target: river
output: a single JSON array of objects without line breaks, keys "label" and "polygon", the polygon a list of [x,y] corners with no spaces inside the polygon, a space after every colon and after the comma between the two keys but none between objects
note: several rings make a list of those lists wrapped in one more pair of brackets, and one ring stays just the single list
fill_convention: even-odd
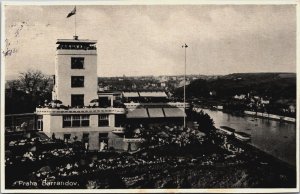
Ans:
[{"label": "river", "polygon": [[214,121],[215,127],[226,126],[236,129],[236,131],[239,131],[251,134],[252,139],[250,143],[261,150],[266,152],[294,166],[296,165],[296,124],[294,123],[280,122],[275,120],[271,120],[262,118],[256,118],[249,116],[234,116],[230,114],[219,111],[214,111],[206,109],[202,109],[205,113],[209,114]]}]

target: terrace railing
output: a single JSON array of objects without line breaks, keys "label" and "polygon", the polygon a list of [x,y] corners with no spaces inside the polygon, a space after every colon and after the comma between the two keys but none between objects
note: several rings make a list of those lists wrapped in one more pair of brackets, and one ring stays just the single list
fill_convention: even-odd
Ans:
[{"label": "terrace railing", "polygon": [[125,114],[126,112],[125,108],[119,108],[109,107],[105,108],[93,107],[73,108],[50,108],[46,107],[44,108],[36,108],[36,113],[39,114],[70,114],[75,113],[73,114],[91,113],[95,113],[112,114]]}]

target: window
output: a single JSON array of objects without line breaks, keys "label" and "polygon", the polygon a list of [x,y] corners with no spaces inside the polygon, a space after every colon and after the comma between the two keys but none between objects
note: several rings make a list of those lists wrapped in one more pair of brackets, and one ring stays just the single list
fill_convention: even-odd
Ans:
[{"label": "window", "polygon": [[72,121],[72,117],[70,116],[63,116],[63,127],[71,127],[72,126],[71,121]]},{"label": "window", "polygon": [[80,115],[73,115],[72,118],[72,127],[80,127],[80,124],[81,120]]},{"label": "window", "polygon": [[75,94],[71,95],[71,106],[74,107],[78,107],[76,106],[83,107],[84,105],[84,95],[80,94]]},{"label": "window", "polygon": [[71,60],[71,69],[83,69],[84,67],[84,58],[82,57],[72,57]]},{"label": "window", "polygon": [[108,133],[99,133],[99,144],[100,150],[104,150],[108,149],[108,142],[109,144],[108,139]]},{"label": "window", "polygon": [[70,140],[71,134],[64,134],[64,142],[66,142],[66,143]]},{"label": "window", "polygon": [[37,129],[43,131],[43,116],[41,115],[39,115],[37,119]]},{"label": "window", "polygon": [[83,133],[82,140],[82,142],[87,143],[89,142],[89,133]]},{"label": "window", "polygon": [[98,126],[101,127],[105,126],[109,126],[109,122],[108,115],[104,114],[106,115],[99,115]]},{"label": "window", "polygon": [[84,76],[71,76],[71,85],[72,89],[74,87],[84,87]]},{"label": "window", "polygon": [[82,115],[81,122],[81,126],[89,126],[89,115]]},{"label": "window", "polygon": [[63,127],[84,127],[89,126],[89,120],[90,116],[88,115],[67,115],[63,116]]}]

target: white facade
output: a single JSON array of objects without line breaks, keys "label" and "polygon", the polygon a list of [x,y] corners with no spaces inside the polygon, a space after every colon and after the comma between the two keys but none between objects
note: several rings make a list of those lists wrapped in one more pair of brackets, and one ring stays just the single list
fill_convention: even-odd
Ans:
[{"label": "white facade", "polygon": [[[97,98],[97,50],[87,50],[79,49],[81,50],[71,49],[56,49],[55,72],[55,84],[53,98],[62,101],[63,105],[68,106],[72,105],[71,99],[71,95],[84,95],[84,104],[85,106],[89,105],[90,101]],[[63,44],[66,45],[72,45],[90,44],[92,45],[96,43],[96,41],[82,40],[58,40],[57,43],[59,46]],[[84,83],[83,87],[72,87],[71,82],[72,76],[82,76],[84,79]],[[71,68],[72,58],[79,58],[83,58],[83,68]]]}]

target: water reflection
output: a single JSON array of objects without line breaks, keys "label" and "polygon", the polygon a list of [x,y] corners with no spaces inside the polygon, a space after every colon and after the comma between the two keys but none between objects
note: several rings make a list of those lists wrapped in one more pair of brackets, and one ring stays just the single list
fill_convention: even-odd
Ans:
[{"label": "water reflection", "polygon": [[213,118],[216,127],[224,126],[228,126],[240,131],[251,134],[252,138],[251,143],[252,144],[262,150],[272,155],[293,165],[297,164],[296,163],[296,124],[292,123],[281,122],[273,120],[259,118],[255,118],[248,116],[241,117],[239,116],[235,116],[219,111],[213,111],[205,109],[203,111],[209,114]]}]

